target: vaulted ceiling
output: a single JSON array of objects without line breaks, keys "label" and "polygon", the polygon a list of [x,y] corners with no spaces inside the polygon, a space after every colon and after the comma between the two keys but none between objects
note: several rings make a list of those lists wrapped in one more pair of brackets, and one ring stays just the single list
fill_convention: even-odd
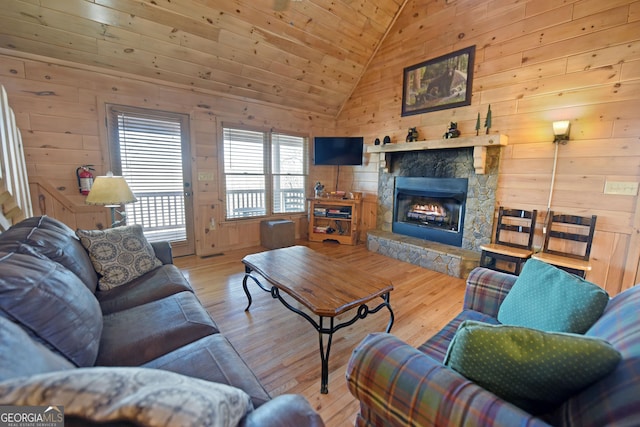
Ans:
[{"label": "vaulted ceiling", "polygon": [[349,97],[406,0],[41,0],[2,0],[0,11],[0,47],[5,51],[18,51],[86,65],[116,72],[132,74],[214,94],[225,94],[335,116]]}]

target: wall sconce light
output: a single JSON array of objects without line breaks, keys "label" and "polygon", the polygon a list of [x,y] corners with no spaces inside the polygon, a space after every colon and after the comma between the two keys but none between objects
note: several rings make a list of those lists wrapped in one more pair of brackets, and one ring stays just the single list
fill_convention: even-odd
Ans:
[{"label": "wall sconce light", "polygon": [[[106,176],[97,176],[89,193],[84,203],[91,205],[99,205],[107,207],[111,209],[112,228],[124,224],[126,220],[125,213],[117,210],[121,204],[126,204],[138,201],[125,180],[122,176],[113,176],[112,172],[108,172]],[[116,212],[120,215],[121,219],[116,221]]]},{"label": "wall sconce light", "polygon": [[554,139],[554,143],[559,143],[566,144],[569,139],[570,121],[554,121],[553,124],[553,129],[555,137]]}]

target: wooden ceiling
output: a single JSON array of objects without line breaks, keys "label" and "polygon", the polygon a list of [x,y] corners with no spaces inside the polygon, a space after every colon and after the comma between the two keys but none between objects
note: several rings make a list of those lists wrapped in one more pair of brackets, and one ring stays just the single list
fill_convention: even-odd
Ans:
[{"label": "wooden ceiling", "polygon": [[2,0],[0,11],[0,47],[6,52],[17,51],[139,76],[161,80],[171,84],[211,93],[220,93],[332,116],[336,116],[352,92],[406,0]]}]

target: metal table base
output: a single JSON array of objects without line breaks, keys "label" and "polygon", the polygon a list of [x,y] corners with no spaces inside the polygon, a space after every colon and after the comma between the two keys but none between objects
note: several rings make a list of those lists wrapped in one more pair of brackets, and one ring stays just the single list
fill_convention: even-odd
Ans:
[{"label": "metal table base", "polygon": [[[248,300],[248,304],[244,311],[248,311],[252,303],[252,298],[247,285],[247,279],[251,279],[257,284],[260,289],[271,294],[272,298],[277,299],[289,310],[301,316],[309,322],[315,329],[318,333],[321,362],[321,394],[328,394],[328,364],[333,334],[343,328],[351,325],[359,319],[364,319],[368,314],[372,314],[379,311],[384,307],[388,308],[390,315],[390,319],[385,332],[389,333],[394,323],[394,315],[390,303],[390,293],[388,292],[381,295],[383,302],[374,308],[370,310],[367,304],[363,304],[358,307],[355,315],[349,320],[336,325],[334,321],[336,317],[330,316],[318,316],[319,319],[317,323],[311,316],[288,303],[280,294],[280,289],[275,286],[268,288],[263,285],[257,278],[251,275],[252,268],[245,266],[245,275],[243,279],[243,288]],[[329,318],[329,326],[325,327],[325,318]]]}]

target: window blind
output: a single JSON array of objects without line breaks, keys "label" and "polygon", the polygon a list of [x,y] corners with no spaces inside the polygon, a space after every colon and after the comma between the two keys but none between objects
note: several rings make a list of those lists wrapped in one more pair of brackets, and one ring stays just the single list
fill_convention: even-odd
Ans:
[{"label": "window blind", "polygon": [[109,114],[113,146],[112,153],[115,159],[114,165],[115,173],[124,176],[139,202],[125,206],[128,224],[139,224],[143,226],[146,235],[149,240],[166,240],[177,241],[186,239],[182,144],[183,137],[182,128],[185,122],[185,115],[160,112],[148,112],[144,110],[110,105]]},{"label": "window blind", "polygon": [[223,128],[223,135],[224,167],[225,177],[226,203],[226,218],[230,219],[248,217],[262,216],[266,215],[266,185],[265,162],[265,134],[262,132],[240,129]]},{"label": "window blind", "polygon": [[305,208],[306,154],[306,138],[278,133],[272,133],[271,138],[271,159],[272,163],[273,213],[281,213],[304,212]]},{"label": "window blind", "polygon": [[307,169],[306,164],[307,138],[285,134],[224,127],[223,132],[224,167],[226,186],[226,219],[263,216],[269,213],[292,213],[305,211],[305,188]]}]

